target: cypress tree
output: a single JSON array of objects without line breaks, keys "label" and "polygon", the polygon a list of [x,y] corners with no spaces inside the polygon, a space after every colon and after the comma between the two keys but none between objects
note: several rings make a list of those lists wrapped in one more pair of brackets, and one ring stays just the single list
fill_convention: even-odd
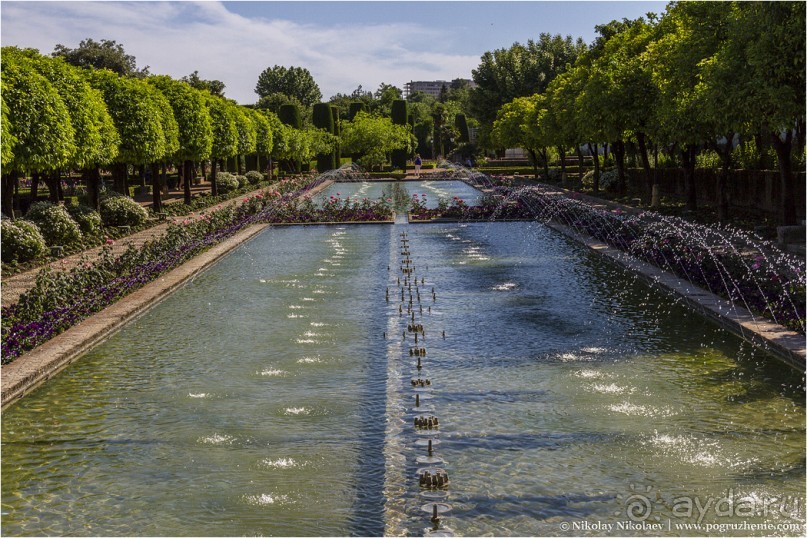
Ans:
[{"label": "cypress tree", "polygon": [[466,117],[465,115],[460,113],[455,115],[455,126],[459,133],[459,143],[469,143],[470,140],[468,127]]},{"label": "cypress tree", "polygon": [[341,126],[339,114],[339,109],[336,105],[331,105],[331,112],[334,125],[334,129],[333,133],[337,138],[335,142],[333,152],[334,168],[339,168],[341,165],[341,147],[339,139],[341,135]]},{"label": "cypress tree", "polygon": [[[282,104],[278,111],[278,117],[282,123],[296,129],[302,129],[302,118],[298,107],[293,104]],[[302,161],[299,159],[294,159],[293,162],[295,172],[302,172]]]},{"label": "cypress tree", "polygon": [[[322,129],[330,134],[334,134],[334,122],[331,107],[328,103],[318,103],[313,106],[313,125],[318,128]],[[317,162],[317,170],[321,173],[335,168],[334,157],[333,152],[326,154],[318,154],[316,158]]]},{"label": "cypress tree", "polygon": [[354,119],[356,115],[360,110],[366,112],[367,110],[365,103],[361,102],[351,102],[349,108],[349,112],[348,116],[350,121]]},{"label": "cypress tree", "polygon": [[[392,102],[391,117],[393,124],[402,125],[407,125],[408,115],[408,104],[406,100],[401,99],[397,99]],[[393,150],[392,155],[392,162],[393,168],[406,170],[407,154],[406,150]]]}]

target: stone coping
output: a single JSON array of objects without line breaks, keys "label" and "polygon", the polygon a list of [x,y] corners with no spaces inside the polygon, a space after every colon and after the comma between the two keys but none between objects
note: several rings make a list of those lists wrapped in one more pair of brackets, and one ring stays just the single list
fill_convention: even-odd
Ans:
[{"label": "stone coping", "polygon": [[3,366],[0,382],[2,389],[2,408],[4,409],[45,382],[94,347],[115,333],[127,323],[141,315],[164,299],[186,282],[265,229],[268,225],[261,224],[251,226],[218,244],[157,279],[32,350],[26,353],[11,363]]},{"label": "stone coping", "polygon": [[651,264],[632,257],[589,236],[582,235],[568,227],[551,221],[547,226],[586,246],[623,267],[635,273],[652,285],[657,285],[682,297],[689,307],[744,339],[765,350],[795,369],[805,372],[807,352],[805,348],[805,336],[786,329],[780,325],[755,316],[749,311],[689,282],[679,278]]}]

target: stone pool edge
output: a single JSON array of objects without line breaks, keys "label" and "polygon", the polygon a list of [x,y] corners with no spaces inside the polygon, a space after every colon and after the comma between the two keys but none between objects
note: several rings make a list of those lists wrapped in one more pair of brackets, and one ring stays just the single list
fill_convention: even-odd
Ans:
[{"label": "stone pool edge", "polygon": [[805,338],[801,335],[772,322],[756,318],[748,311],[710,292],[666,272],[655,266],[632,257],[591,237],[580,234],[564,225],[549,221],[546,225],[569,238],[586,246],[593,251],[605,257],[642,278],[648,283],[657,285],[681,297],[690,308],[758,347],[767,351],[789,366],[804,373],[807,368],[807,352],[805,348]]},{"label": "stone pool edge", "polygon": [[114,334],[125,325],[146,312],[171,294],[188,281],[267,228],[268,224],[253,225],[220,243],[118,301],[20,357],[0,370],[0,383],[2,387],[1,406],[3,410],[40,386],[77,360],[85,353]]}]

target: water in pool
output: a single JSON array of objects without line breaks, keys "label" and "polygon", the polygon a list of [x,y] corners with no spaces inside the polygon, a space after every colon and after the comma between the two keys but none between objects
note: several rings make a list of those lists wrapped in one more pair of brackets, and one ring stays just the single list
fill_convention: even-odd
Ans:
[{"label": "water in pool", "polygon": [[[804,392],[800,376],[558,234],[536,223],[478,223],[474,224],[272,227],[208,270],[44,386],[2,413],[2,534],[7,535],[422,535],[430,522],[420,507],[428,501],[416,480],[416,457],[424,453],[411,422],[413,408],[411,341],[401,338],[408,320],[399,314],[399,234],[405,229],[423,290],[428,354],[423,374],[434,381],[426,401],[440,417],[437,449],[452,479],[441,524],[461,535],[704,535],[707,529],[681,530],[676,523],[774,525],[764,530],[723,530],[730,535],[801,535],[804,521],[805,437]],[[737,505],[774,503],[765,513],[724,515],[715,507],[728,497]],[[662,528],[616,529],[638,504],[649,511],[636,520]]]}]

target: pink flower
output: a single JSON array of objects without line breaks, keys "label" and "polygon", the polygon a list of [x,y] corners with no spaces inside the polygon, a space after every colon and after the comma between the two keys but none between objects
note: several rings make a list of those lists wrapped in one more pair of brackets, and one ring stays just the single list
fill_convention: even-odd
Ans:
[{"label": "pink flower", "polygon": [[115,243],[115,241],[109,238],[106,239],[106,244],[109,245],[114,245]]},{"label": "pink flower", "polygon": [[751,268],[755,270],[759,269],[762,266],[758,263],[753,263],[755,264],[752,264]]}]

